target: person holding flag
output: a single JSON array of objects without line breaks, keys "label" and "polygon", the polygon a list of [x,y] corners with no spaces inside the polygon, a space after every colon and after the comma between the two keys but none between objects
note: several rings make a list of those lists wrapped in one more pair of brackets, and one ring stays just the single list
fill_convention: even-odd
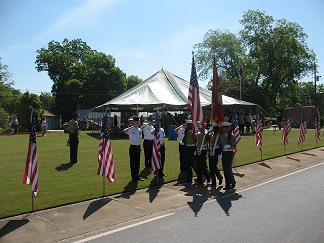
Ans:
[{"label": "person holding flag", "polygon": [[165,135],[164,130],[160,125],[160,117],[158,113],[157,112],[155,119],[155,123],[153,131],[154,137],[153,142],[152,163],[151,168],[154,173],[158,176],[162,177],[166,176],[163,171],[164,167],[165,159],[165,146],[164,139]]},{"label": "person holding flag", "polygon": [[202,185],[203,183],[203,174],[206,178],[208,184],[210,181],[210,176],[207,165],[207,161],[208,141],[208,135],[207,135],[204,127],[203,124],[202,124],[198,122],[198,129],[199,129],[196,134],[197,138],[196,157],[197,177],[197,185]]},{"label": "person holding flag", "polygon": [[225,180],[225,185],[224,190],[234,189],[236,184],[232,170],[233,159],[234,157],[234,152],[236,149],[236,141],[234,136],[231,131],[231,123],[227,122],[223,122],[222,125],[224,132],[221,136],[220,138],[220,142],[222,153],[222,162]]}]

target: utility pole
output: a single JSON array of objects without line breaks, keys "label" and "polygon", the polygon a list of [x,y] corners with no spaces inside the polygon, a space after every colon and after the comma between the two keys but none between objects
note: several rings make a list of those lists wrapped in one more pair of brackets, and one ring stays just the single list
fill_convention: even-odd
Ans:
[{"label": "utility pole", "polygon": [[317,107],[316,91],[317,87],[316,89],[317,74],[316,66],[316,62],[314,62],[314,106]]}]

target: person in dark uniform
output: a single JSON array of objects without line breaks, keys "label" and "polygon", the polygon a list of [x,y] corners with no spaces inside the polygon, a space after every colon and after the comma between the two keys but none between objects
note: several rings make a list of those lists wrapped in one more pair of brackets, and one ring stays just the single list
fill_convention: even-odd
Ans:
[{"label": "person in dark uniform", "polygon": [[141,146],[141,130],[139,127],[139,119],[136,115],[133,118],[133,126],[127,127],[129,128],[124,129],[124,133],[128,135],[129,135],[130,144],[129,151],[130,162],[131,176],[133,181],[139,181],[139,180],[143,181],[143,179],[139,177],[140,160]]},{"label": "person in dark uniform", "polygon": [[148,120],[148,124],[144,124],[141,128],[142,131],[144,135],[144,140],[143,145],[145,157],[144,163],[146,169],[150,169],[151,167],[152,152],[153,146],[153,140],[154,136],[153,132],[154,126],[153,128],[152,121],[153,121],[152,117],[149,117]]},{"label": "person in dark uniform", "polygon": [[185,131],[186,127],[186,122],[187,121],[183,120],[182,125],[176,128],[175,130],[177,133],[177,140],[179,144],[179,154],[180,166],[180,170],[181,172],[185,172],[186,171],[185,160],[185,145],[183,141]]},{"label": "person in dark uniform", "polygon": [[225,180],[225,186],[224,190],[234,189],[236,184],[232,170],[232,166],[233,162],[234,152],[236,148],[236,143],[234,135],[231,132],[231,128],[230,130],[231,123],[227,122],[223,122],[222,126],[224,129],[224,134],[222,134],[220,144],[221,144],[222,154],[222,162]]},{"label": "person in dark uniform", "polygon": [[69,140],[70,150],[70,163],[74,163],[72,164],[78,163],[77,157],[79,140],[78,133],[78,127],[77,118],[77,114],[73,114],[72,117],[72,118],[68,123]]},{"label": "person in dark uniform", "polygon": [[186,127],[184,136],[185,152],[185,161],[187,178],[186,182],[188,183],[192,183],[192,178],[193,176],[192,169],[196,170],[195,163],[196,142],[196,136],[194,132],[193,131],[193,125],[191,120],[186,120]]},{"label": "person in dark uniform", "polygon": [[214,123],[211,130],[209,134],[209,166],[210,174],[212,182],[212,187],[216,187],[216,176],[219,182],[219,185],[221,185],[223,180],[223,177],[220,172],[217,166],[220,154],[221,154],[220,143],[220,125],[216,123]]},{"label": "person in dark uniform", "polygon": [[207,161],[208,141],[208,135],[206,134],[204,126],[198,122],[198,126],[199,130],[197,132],[196,137],[197,135],[196,159],[197,179],[197,185],[202,185],[203,183],[203,174],[206,178],[208,184],[210,181],[210,177],[207,165]]}]

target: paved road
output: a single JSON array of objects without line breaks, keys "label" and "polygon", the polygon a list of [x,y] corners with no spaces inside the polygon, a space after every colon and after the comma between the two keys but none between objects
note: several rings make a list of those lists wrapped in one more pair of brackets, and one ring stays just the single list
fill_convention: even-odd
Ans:
[{"label": "paved road", "polygon": [[209,192],[209,188],[202,188],[193,198],[193,202],[188,202],[188,206],[177,211],[172,215],[95,239],[90,240],[94,242],[191,242],[305,242],[324,243],[324,163],[320,165],[260,186],[226,196],[216,200],[207,202],[207,194],[220,195],[216,190]]}]

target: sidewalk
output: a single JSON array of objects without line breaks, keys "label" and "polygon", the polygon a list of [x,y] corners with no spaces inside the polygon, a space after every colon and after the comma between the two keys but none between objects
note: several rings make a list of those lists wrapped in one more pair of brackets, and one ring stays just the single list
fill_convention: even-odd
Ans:
[{"label": "sidewalk", "polygon": [[[136,222],[168,212],[173,212],[189,205],[196,215],[206,201],[220,197],[225,194],[223,190],[218,190],[207,187],[185,186],[177,182],[172,182],[164,185],[107,197],[103,199],[98,199],[55,208],[9,218],[0,220],[0,242],[49,242],[64,241],[68,242],[81,239],[88,236],[108,230],[120,227],[131,222]],[[271,179],[277,177],[320,163],[324,161],[324,147],[280,157],[244,166],[233,170],[237,181],[237,191],[256,185]]]}]

